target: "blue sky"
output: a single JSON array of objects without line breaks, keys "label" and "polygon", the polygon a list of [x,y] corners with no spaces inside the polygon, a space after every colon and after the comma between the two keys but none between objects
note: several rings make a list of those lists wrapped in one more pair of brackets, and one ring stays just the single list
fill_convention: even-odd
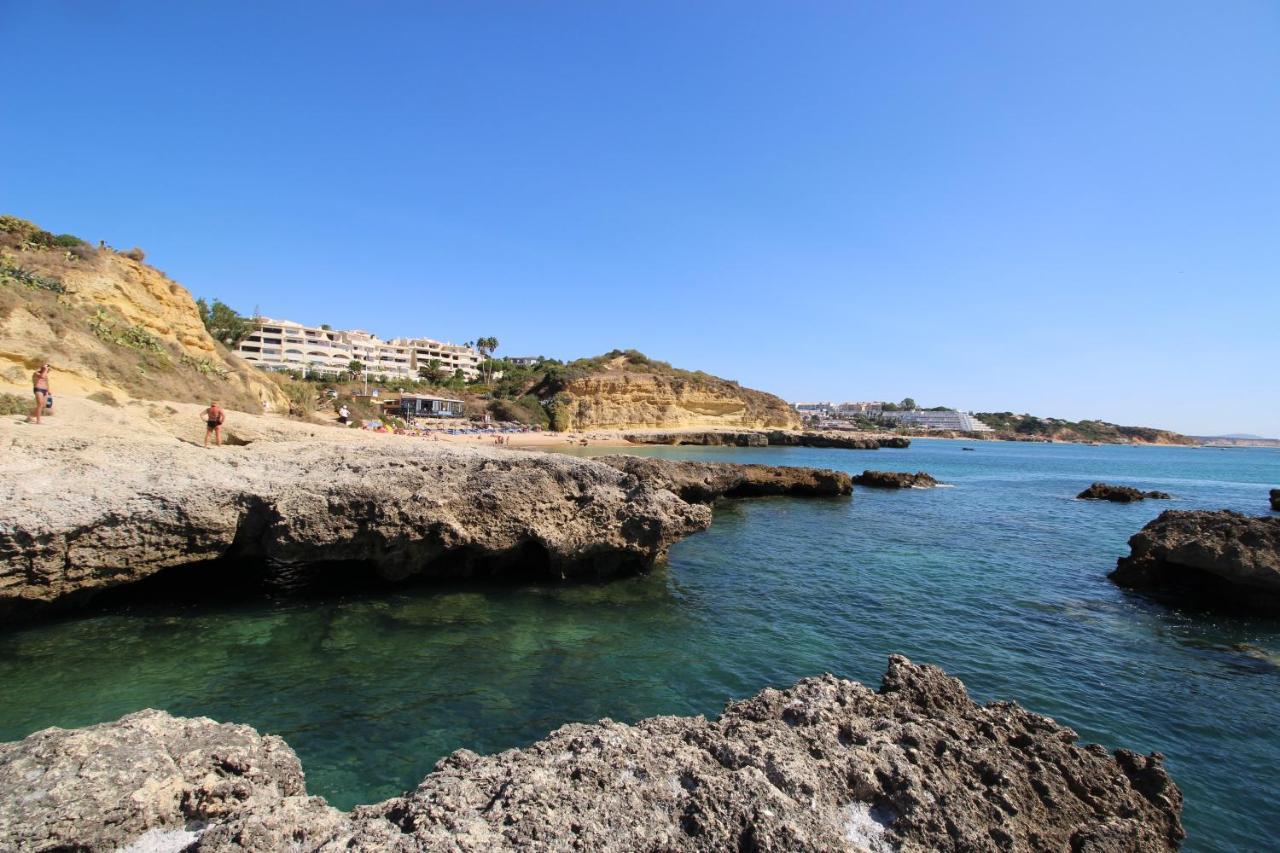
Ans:
[{"label": "blue sky", "polygon": [[221,298],[245,312],[454,340],[497,335],[502,353],[570,358],[625,346],[796,399],[892,399],[1153,425],[1193,432],[1243,431],[1280,436],[1276,365],[1280,312],[1280,7],[1273,2],[875,3],[836,2],[434,3],[0,2],[0,29],[11,79],[0,112],[0,209],[93,240],[145,248],[149,259],[199,295]]}]

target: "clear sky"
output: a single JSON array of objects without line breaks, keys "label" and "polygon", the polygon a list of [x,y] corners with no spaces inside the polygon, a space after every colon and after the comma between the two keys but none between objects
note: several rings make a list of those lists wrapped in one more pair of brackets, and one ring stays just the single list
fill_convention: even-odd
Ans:
[{"label": "clear sky", "polygon": [[94,241],[133,246],[199,296],[218,297],[246,313],[459,341],[494,334],[504,354],[571,358],[623,347],[797,399],[894,399],[1169,427],[1187,432],[1280,432],[1280,3],[1258,2],[639,2],[93,2],[0,0],[0,30],[9,82],[0,98],[0,209]]}]

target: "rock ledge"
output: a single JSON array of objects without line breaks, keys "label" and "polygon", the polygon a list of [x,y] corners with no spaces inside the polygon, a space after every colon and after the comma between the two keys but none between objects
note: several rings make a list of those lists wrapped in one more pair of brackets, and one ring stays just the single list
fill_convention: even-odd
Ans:
[{"label": "rock ledge", "polygon": [[246,729],[148,711],[84,730],[50,729],[0,747],[0,849],[110,850],[147,831],[187,829],[192,818],[208,821],[190,851],[293,850],[301,851],[568,850],[1065,850],[1098,852],[1176,850],[1182,839],[1180,791],[1164,769],[1161,756],[1075,745],[1076,733],[1010,702],[975,705],[960,682],[937,669],[893,656],[878,692],[828,674],[731,704],[718,719],[655,717],[631,726],[611,721],[565,725],[534,745],[483,757],[462,749],[443,759],[412,793],[344,813],[303,792],[296,758],[281,741]]}]

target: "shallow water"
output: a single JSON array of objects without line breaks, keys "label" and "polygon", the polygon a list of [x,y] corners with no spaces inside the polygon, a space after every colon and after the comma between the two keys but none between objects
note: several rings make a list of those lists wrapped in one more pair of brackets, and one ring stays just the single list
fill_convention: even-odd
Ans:
[{"label": "shallow water", "polygon": [[[343,807],[391,796],[415,785],[438,758],[459,746],[486,752],[529,743],[566,721],[609,717],[629,721],[655,714],[716,714],[726,700],[827,670],[876,685],[892,651],[941,666],[963,679],[978,699],[1010,698],[1075,728],[1084,739],[1143,751],[1160,750],[1185,794],[1189,850],[1266,849],[1280,833],[1280,620],[1179,611],[1114,587],[1105,577],[1131,534],[1164,508],[1228,508],[1263,515],[1268,488],[1280,486],[1280,451],[1027,445],[918,441],[908,450],[649,448],[637,452],[673,457],[862,469],[926,470],[954,487],[900,492],[858,490],[853,499],[770,499],[721,503],[711,529],[674,547],[668,566],[644,577],[603,584],[420,588],[326,600],[263,601],[183,607],[149,604],[0,634],[0,740],[16,739],[48,725],[81,726],[147,707],[246,723],[284,737],[301,756],[311,789]],[[1177,500],[1125,505],[1075,501],[1071,496],[1096,479],[1173,492]]]}]

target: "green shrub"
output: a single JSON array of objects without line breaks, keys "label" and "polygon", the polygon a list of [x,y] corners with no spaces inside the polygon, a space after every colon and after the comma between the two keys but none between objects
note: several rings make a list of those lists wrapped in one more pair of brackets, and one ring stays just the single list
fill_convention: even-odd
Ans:
[{"label": "green shrub", "polygon": [[55,246],[65,248],[70,248],[89,244],[75,235],[67,234],[61,234],[54,236],[51,243]]},{"label": "green shrub", "polygon": [[0,396],[0,415],[28,414],[34,406],[34,398],[29,400],[18,395],[3,392]]},{"label": "green shrub", "polygon": [[0,215],[0,233],[9,233],[14,234],[23,239],[27,238],[32,234],[40,230],[35,224],[27,220],[17,217],[9,215]]},{"label": "green shrub", "polygon": [[41,275],[0,259],[0,283],[15,283],[32,289],[49,291],[54,293],[63,294],[68,292],[64,284],[56,278]]},{"label": "green shrub", "polygon": [[90,328],[97,337],[105,342],[144,352],[162,353],[164,349],[161,341],[140,325],[119,326],[113,322],[103,309],[99,309],[88,321]]}]

